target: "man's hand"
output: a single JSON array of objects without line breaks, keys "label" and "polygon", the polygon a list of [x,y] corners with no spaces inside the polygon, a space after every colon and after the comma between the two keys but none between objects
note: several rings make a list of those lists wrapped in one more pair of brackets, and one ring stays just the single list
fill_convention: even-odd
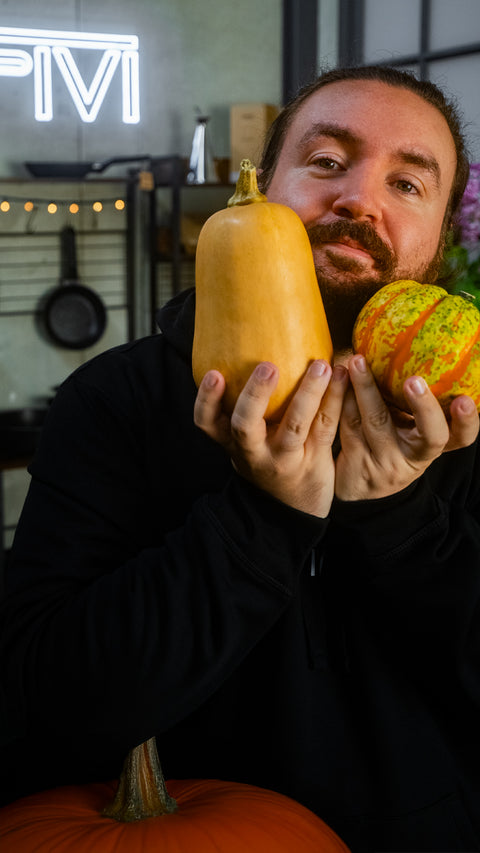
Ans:
[{"label": "man's hand", "polygon": [[356,355],[350,359],[349,368],[351,386],[346,395],[340,423],[340,434],[342,449],[336,461],[335,493],[340,499],[349,501],[384,497],[398,492],[420,477],[433,460],[445,451],[468,446],[476,439],[479,428],[479,418],[474,402],[467,396],[458,397],[451,403],[449,423],[436,399],[422,378],[413,376],[404,383],[404,392],[414,417],[402,425],[395,423],[362,356]]},{"label": "man's hand", "polygon": [[327,362],[321,360],[311,363],[280,424],[268,425],[264,419],[269,398],[277,383],[278,369],[268,362],[259,364],[250,377],[239,397],[230,420],[223,411],[221,401],[226,381],[218,371],[209,371],[200,385],[194,409],[195,423],[213,439],[221,444],[229,454],[236,469],[242,476],[279,500],[299,510],[321,517],[327,517],[333,499],[335,472],[332,450],[348,381],[348,372],[341,366],[332,370]]}]

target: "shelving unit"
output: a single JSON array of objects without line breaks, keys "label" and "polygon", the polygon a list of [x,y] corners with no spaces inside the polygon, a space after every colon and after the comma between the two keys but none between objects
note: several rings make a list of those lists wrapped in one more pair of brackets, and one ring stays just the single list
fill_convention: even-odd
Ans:
[{"label": "shelving unit", "polygon": [[[86,360],[102,350],[133,338],[135,334],[136,257],[131,237],[133,232],[128,200],[138,182],[138,176],[132,173],[128,179],[96,179],[92,181],[68,179],[4,179],[0,182],[1,198],[9,203],[0,210],[0,246],[2,257],[0,280],[0,410],[29,407],[46,408],[58,384]],[[59,285],[61,265],[59,230],[67,224],[75,228],[78,250],[79,279],[101,297],[107,310],[108,321],[105,333],[95,345],[85,350],[66,350],[43,337],[37,321],[44,295]],[[14,456],[3,434],[0,450],[0,576],[5,554],[10,545],[28,485],[26,470],[30,457]],[[125,207],[116,209],[113,202],[118,199],[125,201]],[[93,205],[99,198],[102,202],[102,211],[94,210]],[[77,203],[77,213],[70,212],[71,202]],[[48,212],[48,206],[55,203],[55,212]]]},{"label": "shelving unit", "polygon": [[[194,255],[186,252],[182,240],[182,217],[188,213],[208,215],[226,206],[227,201],[232,193],[232,183],[187,184],[185,179],[186,169],[185,160],[179,156],[152,158],[151,167],[153,178],[153,186],[149,194],[148,211],[148,239],[150,259],[149,282],[149,306],[150,328],[153,334],[157,329],[155,319],[156,312],[163,302],[194,283]],[[165,268],[167,283],[164,282],[159,295],[160,273],[159,265]],[[161,216],[159,198],[162,191],[166,194],[166,205]],[[159,237],[162,233],[166,238],[164,246],[159,246]]]},{"label": "shelving unit", "polygon": [[[30,397],[39,397],[40,403],[67,374],[102,349],[158,331],[155,319],[157,309],[172,296],[194,283],[194,256],[184,251],[181,230],[182,217],[189,212],[209,214],[225,206],[232,192],[231,184],[188,185],[185,181],[185,161],[180,156],[152,158],[150,181],[144,184],[138,170],[131,170],[125,179],[85,181],[2,181],[4,196],[17,198],[15,208],[0,221],[0,241],[3,263],[0,285],[0,324],[2,328],[2,373],[0,384],[1,408],[12,407],[7,393],[10,386],[18,393],[20,405],[31,404]],[[58,281],[60,264],[58,229],[69,220],[67,201],[80,197],[86,204],[74,220],[79,248],[79,277],[86,284],[98,290],[105,302],[110,318],[119,317],[118,326],[112,324],[112,332],[117,338],[103,339],[92,349],[79,352],[63,350],[40,340],[35,325],[35,317],[39,300],[46,289]],[[5,463],[0,480],[0,570],[4,547],[9,547],[25,492],[24,462],[13,464],[0,454],[0,462]],[[126,201],[123,213],[102,214],[101,226],[90,209],[97,195],[114,197],[117,190]],[[54,218],[46,212],[46,204],[37,204],[36,214],[29,219],[23,208],[23,198],[56,199],[62,209]],[[166,247],[159,245],[159,234],[162,228],[168,236]],[[21,368],[25,362],[29,373]]]}]

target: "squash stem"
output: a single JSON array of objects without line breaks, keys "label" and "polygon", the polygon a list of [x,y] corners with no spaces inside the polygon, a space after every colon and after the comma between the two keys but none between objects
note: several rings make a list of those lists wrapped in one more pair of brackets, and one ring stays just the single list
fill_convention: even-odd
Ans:
[{"label": "squash stem", "polygon": [[241,161],[239,175],[236,186],[235,192],[227,202],[227,207],[250,204],[257,202],[266,202],[267,198],[258,188],[256,169],[249,159],[245,159]]},{"label": "squash stem", "polygon": [[148,818],[173,813],[177,808],[177,802],[168,794],[157,751],[155,738],[153,737],[131,750],[124,763],[116,795],[112,803],[104,809],[103,814],[120,822],[132,822]]},{"label": "squash stem", "polygon": [[468,292],[461,290],[458,294],[468,302],[475,303],[476,299],[475,295],[472,294]]}]

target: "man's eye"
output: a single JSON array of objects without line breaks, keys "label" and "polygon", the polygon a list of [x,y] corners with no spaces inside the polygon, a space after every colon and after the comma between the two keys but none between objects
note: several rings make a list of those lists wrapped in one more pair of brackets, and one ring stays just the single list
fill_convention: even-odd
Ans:
[{"label": "man's eye", "polygon": [[326,170],[334,170],[340,167],[334,159],[327,157],[318,157],[314,159],[314,164],[319,167]]},{"label": "man's eye", "polygon": [[405,179],[401,179],[396,182],[396,186],[402,193],[409,194],[417,194],[418,192],[417,187],[409,181]]}]

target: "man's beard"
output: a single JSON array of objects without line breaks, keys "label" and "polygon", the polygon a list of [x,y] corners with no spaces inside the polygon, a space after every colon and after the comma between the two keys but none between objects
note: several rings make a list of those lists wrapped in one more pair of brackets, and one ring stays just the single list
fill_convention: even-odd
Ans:
[{"label": "man's beard", "polygon": [[443,229],[435,256],[428,264],[424,263],[406,273],[398,274],[398,262],[395,254],[378,235],[371,223],[337,218],[334,222],[307,227],[307,231],[312,247],[328,242],[333,242],[345,237],[354,241],[372,256],[378,277],[374,279],[358,278],[364,267],[354,258],[342,257],[326,250],[327,257],[338,271],[328,276],[320,267],[315,268],[335,351],[351,348],[354,323],[360,311],[368,300],[383,286],[399,278],[408,278],[416,281],[434,283],[438,277],[442,263],[445,240],[445,229]]}]

